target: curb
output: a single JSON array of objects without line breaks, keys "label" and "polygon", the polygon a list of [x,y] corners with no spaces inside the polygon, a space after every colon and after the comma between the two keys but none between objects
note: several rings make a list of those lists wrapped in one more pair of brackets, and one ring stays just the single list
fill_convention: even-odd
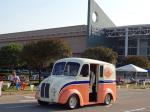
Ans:
[{"label": "curb", "polygon": [[37,92],[35,91],[18,91],[10,92],[6,92],[2,91],[2,95],[17,95],[30,94],[35,94]]}]

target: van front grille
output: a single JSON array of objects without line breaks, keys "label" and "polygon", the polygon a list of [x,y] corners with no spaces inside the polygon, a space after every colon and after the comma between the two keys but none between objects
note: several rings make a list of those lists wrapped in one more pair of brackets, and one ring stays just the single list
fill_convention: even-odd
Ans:
[{"label": "van front grille", "polygon": [[44,98],[49,98],[49,92],[50,84],[47,83],[43,83],[41,87],[41,97]]}]

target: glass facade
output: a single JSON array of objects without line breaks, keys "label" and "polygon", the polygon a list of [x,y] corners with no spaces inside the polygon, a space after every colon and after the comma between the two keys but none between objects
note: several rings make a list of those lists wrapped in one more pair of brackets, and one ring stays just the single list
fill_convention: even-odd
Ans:
[{"label": "glass facade", "polygon": [[90,38],[87,43],[92,43],[92,45],[90,44],[88,44],[88,47],[93,47],[98,46],[104,46],[113,49],[113,51],[117,52],[118,54],[118,63],[122,64],[121,63],[121,61],[125,58],[123,57],[130,56],[136,56],[134,55],[142,56],[146,56],[150,58],[150,25],[146,26],[138,25],[140,26],[128,26],[118,27],[106,28],[97,30],[93,30],[92,34],[90,37],[94,36],[93,35],[97,37],[98,38]]},{"label": "glass facade", "polygon": [[139,50],[139,54],[145,56],[150,56],[150,38],[145,38],[147,39],[140,39],[140,43],[139,47],[140,49]]},{"label": "glass facade", "polygon": [[[146,56],[150,56],[150,38],[140,39],[139,37],[139,43],[137,38],[133,38],[133,40],[131,37],[128,41],[128,49],[127,47],[128,51],[128,55],[137,55]],[[119,56],[124,56],[125,54],[125,39],[120,39],[122,40],[118,40],[117,45],[117,47],[115,51],[117,52]]]}]

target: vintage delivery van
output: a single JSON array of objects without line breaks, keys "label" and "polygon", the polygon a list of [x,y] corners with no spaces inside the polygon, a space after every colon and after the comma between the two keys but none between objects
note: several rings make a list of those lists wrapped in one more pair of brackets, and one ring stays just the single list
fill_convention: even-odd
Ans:
[{"label": "vintage delivery van", "polygon": [[83,106],[86,105],[103,103],[107,105],[111,103],[111,101],[115,102],[116,100],[116,75],[115,66],[112,64],[101,61],[93,60],[94,59],[76,58],[67,58],[58,60],[55,64],[54,64],[52,72],[50,76],[41,82],[35,96],[39,104],[44,105],[48,104],[49,103],[56,103],[65,104],[68,108],[73,109],[79,106]]}]

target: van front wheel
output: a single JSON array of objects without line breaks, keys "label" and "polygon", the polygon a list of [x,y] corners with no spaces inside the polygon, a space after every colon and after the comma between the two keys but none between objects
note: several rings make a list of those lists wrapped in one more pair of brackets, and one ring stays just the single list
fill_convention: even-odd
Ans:
[{"label": "van front wheel", "polygon": [[75,94],[74,94],[70,96],[67,103],[67,107],[70,109],[74,109],[78,107],[79,105],[79,99],[77,95]]}]

